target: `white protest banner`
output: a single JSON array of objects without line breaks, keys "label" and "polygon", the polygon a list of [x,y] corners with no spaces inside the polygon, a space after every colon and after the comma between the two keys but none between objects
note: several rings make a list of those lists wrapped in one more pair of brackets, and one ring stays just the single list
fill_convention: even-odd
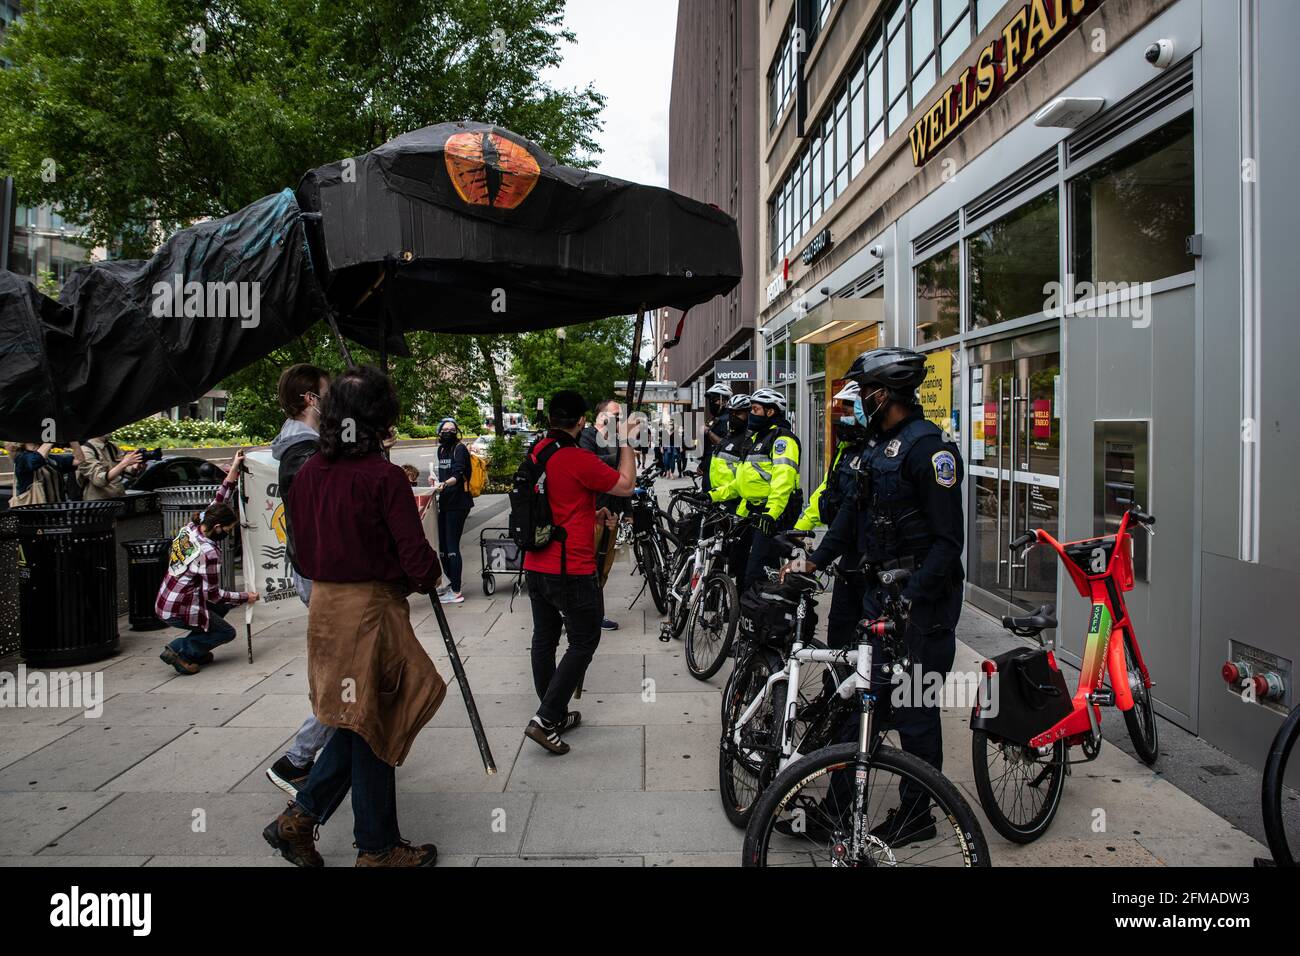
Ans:
[{"label": "white protest banner", "polygon": [[241,479],[241,518],[243,561],[245,588],[259,592],[260,600],[253,607],[255,633],[277,623],[306,616],[307,608],[300,600],[294,583],[287,551],[285,507],[278,490],[278,464],[269,451],[253,451],[245,455],[246,472]]}]

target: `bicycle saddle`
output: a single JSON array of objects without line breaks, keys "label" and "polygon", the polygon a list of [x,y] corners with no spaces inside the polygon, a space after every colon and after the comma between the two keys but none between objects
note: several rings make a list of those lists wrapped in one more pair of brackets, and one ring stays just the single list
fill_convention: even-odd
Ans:
[{"label": "bicycle saddle", "polygon": [[1040,607],[1030,615],[1025,617],[1017,617],[1003,616],[1002,621],[1002,626],[1020,636],[1031,637],[1036,636],[1044,630],[1058,628],[1055,604],[1048,604]]}]

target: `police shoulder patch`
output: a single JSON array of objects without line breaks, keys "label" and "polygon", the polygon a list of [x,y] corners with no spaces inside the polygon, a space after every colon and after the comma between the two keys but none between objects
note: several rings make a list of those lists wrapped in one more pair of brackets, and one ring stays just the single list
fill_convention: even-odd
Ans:
[{"label": "police shoulder patch", "polygon": [[781,456],[785,454],[788,446],[788,439],[782,438],[775,441],[773,445],[773,456]]},{"label": "police shoulder patch", "polygon": [[955,487],[957,479],[957,468],[955,456],[950,451],[940,451],[932,456],[932,464],[936,482],[940,487],[950,488]]}]

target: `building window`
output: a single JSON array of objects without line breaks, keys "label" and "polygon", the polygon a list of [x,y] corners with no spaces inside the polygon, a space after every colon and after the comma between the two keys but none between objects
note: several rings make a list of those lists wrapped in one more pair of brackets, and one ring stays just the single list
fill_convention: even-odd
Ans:
[{"label": "building window", "polygon": [[1195,232],[1195,175],[1192,113],[1187,114],[1108,158],[1070,183],[1074,241],[1073,265],[1075,282],[1096,284],[1149,282],[1194,270],[1194,258],[1187,253],[1186,238]]},{"label": "building window", "polygon": [[937,341],[960,332],[960,245],[954,245],[918,265],[915,270],[916,345]]},{"label": "building window", "polygon": [[1059,257],[1060,239],[1058,190],[1052,189],[1014,210],[973,235],[967,240],[970,296],[969,311],[971,328],[979,328],[1043,312],[1050,291],[1049,284],[1059,282]]},{"label": "building window", "polygon": [[795,40],[795,25],[792,18],[782,35],[777,54],[768,76],[769,100],[769,129],[774,129],[793,97],[798,71],[798,52]]},{"label": "building window", "polygon": [[936,46],[935,29],[934,4],[933,0],[914,0],[911,11],[913,92],[913,100],[919,100],[933,86],[936,79],[934,50]]}]

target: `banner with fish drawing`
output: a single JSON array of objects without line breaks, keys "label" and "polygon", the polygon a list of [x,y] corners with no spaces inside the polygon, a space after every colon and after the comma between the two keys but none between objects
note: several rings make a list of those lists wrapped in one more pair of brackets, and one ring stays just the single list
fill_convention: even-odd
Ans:
[{"label": "banner with fish drawing", "polygon": [[253,606],[254,632],[283,621],[306,617],[307,608],[298,597],[287,552],[285,507],[278,490],[278,465],[269,450],[247,452],[245,459],[246,471],[241,477],[241,518],[244,588],[259,591],[260,601]]}]

